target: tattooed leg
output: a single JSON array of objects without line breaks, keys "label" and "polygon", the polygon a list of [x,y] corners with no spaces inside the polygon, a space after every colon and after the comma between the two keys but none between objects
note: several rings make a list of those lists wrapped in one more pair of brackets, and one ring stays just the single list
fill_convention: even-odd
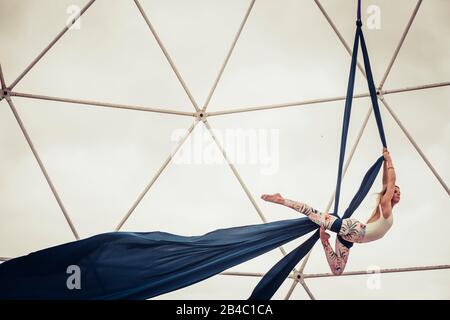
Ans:
[{"label": "tattooed leg", "polygon": [[330,230],[333,224],[338,218],[332,215],[322,213],[306,204],[305,203],[293,201],[294,200],[285,199],[283,204],[299,212],[304,214],[312,221],[322,227],[326,229]]},{"label": "tattooed leg", "polygon": [[328,238],[321,235],[321,241],[324,248],[325,254],[329,265],[331,270],[334,275],[341,275],[345,268],[349,255],[349,249],[346,247],[337,239],[336,240],[335,252],[329,243]]},{"label": "tattooed leg", "polygon": [[342,221],[340,229],[338,233],[344,240],[351,242],[362,242],[365,234],[366,225],[355,219],[350,218],[341,220],[337,217],[333,215],[322,213],[315,209],[304,203],[283,198],[280,193],[278,193],[271,195],[264,194],[261,198],[266,201],[277,203],[291,208],[307,216],[311,221],[324,228],[330,230],[334,223],[338,220]]},{"label": "tattooed leg", "polygon": [[306,215],[309,219],[318,225],[330,230],[333,224],[338,218],[332,215],[322,213],[315,209],[304,203],[291,200],[283,198],[280,193],[275,193],[277,194],[269,195],[266,194],[261,197],[263,200],[283,205],[291,208],[301,213]]}]

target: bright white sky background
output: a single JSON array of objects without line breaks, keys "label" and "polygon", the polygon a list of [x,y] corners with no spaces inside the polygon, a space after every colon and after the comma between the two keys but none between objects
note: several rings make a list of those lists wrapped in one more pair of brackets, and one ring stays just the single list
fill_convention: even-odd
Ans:
[{"label": "bright white sky background", "polygon": [[[176,146],[175,135],[192,124],[195,117],[94,107],[20,98],[15,98],[14,102],[77,230],[82,238],[113,230]],[[132,0],[97,0],[82,17],[79,29],[69,30],[13,90],[18,92],[162,108],[187,112],[195,110]],[[208,108],[209,112],[345,95],[350,57],[313,0],[257,0]],[[289,198],[303,201],[323,211],[335,187],[342,115],[344,103],[340,101],[277,109],[209,117],[208,122],[220,135],[242,129],[257,133],[257,145],[246,145],[246,150],[256,152],[256,162],[248,157],[236,164],[236,168],[268,221],[298,217],[296,211],[261,201],[260,194],[279,192]],[[179,152],[185,156],[192,150],[203,157],[203,163],[170,162],[125,224],[123,231],[164,231],[187,235],[199,235],[218,228],[260,223],[261,219],[227,164],[204,163],[219,152],[201,121]],[[372,266],[387,268],[450,264],[450,204],[448,195],[386,109],[381,105],[386,133],[402,193],[402,201],[395,210],[393,228],[381,241],[352,247],[347,270],[365,270]],[[75,240],[6,102],[0,101],[0,257],[15,257],[50,246]],[[202,106],[249,5],[250,0],[141,0],[142,5],[198,104]],[[424,0],[384,86],[387,90],[450,81],[450,0]],[[0,62],[8,85],[16,78],[63,27],[70,15],[66,10],[72,5],[82,7],[87,0],[0,0]],[[446,183],[450,184],[450,86],[386,95],[386,100]],[[450,270],[381,275],[379,288],[367,287],[368,276],[310,279],[307,284],[318,299],[450,299]],[[413,0],[369,0],[363,6],[376,5],[380,10],[380,29],[364,29],[370,52],[376,84],[380,82],[417,1]],[[195,285],[160,297],[166,299],[246,299],[260,278],[219,275]],[[341,208],[345,207],[358,187],[364,173],[380,154],[381,146],[373,117],[371,117],[343,183]],[[321,0],[322,4],[348,43],[352,44],[355,28],[356,0]],[[264,273],[283,256],[278,249],[236,267],[232,271]],[[355,99],[348,144],[352,146],[370,104],[367,98]],[[318,243],[304,272],[316,273],[329,271],[322,249]],[[373,189],[354,217],[365,221],[371,213],[381,181],[377,181]],[[358,70],[355,93],[367,93],[366,81]],[[292,283],[288,279],[274,296],[283,299]],[[291,299],[309,299],[300,284]],[[289,251],[306,238],[284,246]],[[230,143],[228,152],[236,151]]]}]

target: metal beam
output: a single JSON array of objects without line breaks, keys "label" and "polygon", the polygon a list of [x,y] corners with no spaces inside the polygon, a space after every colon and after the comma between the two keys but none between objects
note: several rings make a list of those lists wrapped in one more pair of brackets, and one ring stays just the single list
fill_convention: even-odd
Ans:
[{"label": "metal beam", "polygon": [[[339,96],[337,97],[323,98],[313,99],[297,102],[283,103],[279,104],[275,104],[260,106],[255,106],[245,107],[227,110],[224,108],[225,110],[209,112],[207,116],[215,116],[246,112],[266,110],[283,108],[309,105],[322,103],[345,100],[345,96]],[[359,98],[368,97],[371,95],[367,94],[360,94],[354,95],[354,98]]]},{"label": "metal beam", "polygon": [[31,94],[16,92],[11,92],[10,95],[13,96],[24,98],[42,100],[75,104],[99,107],[103,107],[121,109],[129,110],[150,112],[167,114],[187,116],[195,116],[195,113],[191,112],[186,112],[174,110],[160,108],[148,107],[137,106],[112,103],[102,102],[90,100],[74,99],[58,97],[41,95]]},{"label": "metal beam", "polygon": [[[230,271],[226,271],[221,273],[220,274],[220,275],[235,276],[254,277],[262,277],[266,274],[262,273],[250,272],[240,272]],[[292,274],[291,274],[287,277],[293,279],[296,277]]]},{"label": "metal beam", "polygon": [[2,70],[1,63],[0,65],[0,81],[1,89],[6,89],[6,85],[3,72]]},{"label": "metal beam", "polygon": [[[89,100],[75,99],[51,96],[32,94],[17,92],[10,92],[11,96],[33,99],[61,102],[72,104],[77,104],[101,107],[115,108],[139,111],[161,113],[185,116],[196,116],[196,113],[192,112],[187,112],[170,109],[166,109],[158,107],[147,107],[123,104],[112,103]],[[215,111],[207,113],[207,117],[226,115],[238,113],[267,110],[291,107],[296,107],[345,100],[346,96],[336,96],[338,97],[320,98],[294,102],[257,106],[253,106],[230,109],[227,107],[220,111]],[[450,82],[441,82],[439,83],[435,83],[394,89],[382,90],[381,89],[380,94],[385,96],[387,95],[413,91],[423,90],[436,88],[450,86]],[[354,99],[369,97],[370,93],[361,93],[353,96]]]},{"label": "metal beam", "polygon": [[[212,111],[208,113],[208,116],[216,116],[225,115],[248,112],[257,111],[285,108],[292,107],[297,107],[310,105],[331,102],[340,101],[344,101],[346,98],[346,96],[335,96],[337,97],[320,98],[305,100],[303,101],[274,104],[258,106],[251,106],[234,108],[228,107],[220,107],[224,110],[216,111]],[[379,90],[380,95],[386,95],[399,93],[413,91],[429,89],[441,87],[450,86],[450,82],[439,82],[441,83],[436,83],[400,88],[385,90]],[[353,95],[353,99],[365,98],[370,97],[370,93],[361,93]]]},{"label": "metal beam", "polygon": [[422,85],[416,86],[412,86],[399,89],[381,90],[382,95],[386,96],[386,95],[405,92],[429,89],[441,87],[450,86],[450,82],[441,82],[439,83],[435,83]]},{"label": "metal beam", "polygon": [[285,300],[289,300],[292,294],[298,283],[297,279],[294,279],[294,280],[291,285],[284,299]]},{"label": "metal beam", "polygon": [[371,270],[353,271],[345,272],[338,276],[331,273],[304,274],[302,278],[315,278],[334,277],[349,276],[362,275],[366,275],[382,273],[382,274],[387,273],[415,272],[420,271],[424,271],[441,270],[450,269],[450,265],[436,265],[434,266],[419,266],[415,267],[397,268],[391,268],[376,270]]}]

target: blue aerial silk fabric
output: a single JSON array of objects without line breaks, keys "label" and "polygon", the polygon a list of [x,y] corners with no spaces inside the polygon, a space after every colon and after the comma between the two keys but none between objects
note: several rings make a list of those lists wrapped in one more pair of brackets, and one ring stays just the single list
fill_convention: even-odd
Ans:
[{"label": "blue aerial silk fabric", "polygon": [[[182,236],[161,232],[138,233],[124,232],[112,232],[42,250],[28,255],[10,260],[0,265],[0,299],[146,299],[190,285],[210,277],[231,267],[265,253],[316,229],[316,225],[307,218],[299,218],[268,223],[216,230],[201,236]],[[73,265],[79,266],[81,278],[81,289],[69,290],[66,284],[68,277],[67,268]]]},{"label": "blue aerial silk fabric", "polygon": [[[276,248],[288,242],[315,231],[307,240],[277,263],[261,280],[252,293],[249,299],[270,299],[295,266],[311,249],[319,238],[318,226],[305,217],[268,223],[216,230],[201,236],[182,236],[161,232],[136,233],[126,232],[118,232],[108,233],[42,250],[0,264],[0,299],[146,299],[191,285]],[[386,146],[383,128],[368,56],[360,23],[358,19],[350,72],[344,116],[338,172],[335,206],[333,214],[337,216],[343,163],[350,119],[358,47],[360,41],[362,50],[374,112],[383,146]],[[348,218],[357,209],[370,189],[383,163],[381,156],[367,172],[356,194],[341,218]],[[70,275],[67,268],[73,265],[80,267],[81,289],[68,290],[67,281]],[[342,239],[347,246],[352,246]]]}]

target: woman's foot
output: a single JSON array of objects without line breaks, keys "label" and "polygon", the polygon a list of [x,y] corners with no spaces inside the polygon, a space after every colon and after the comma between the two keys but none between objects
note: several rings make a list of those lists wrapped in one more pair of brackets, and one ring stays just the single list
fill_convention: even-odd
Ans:
[{"label": "woman's foot", "polygon": [[264,194],[260,198],[266,201],[275,203],[279,204],[283,204],[285,200],[281,195],[282,194],[278,193],[272,195]]}]

